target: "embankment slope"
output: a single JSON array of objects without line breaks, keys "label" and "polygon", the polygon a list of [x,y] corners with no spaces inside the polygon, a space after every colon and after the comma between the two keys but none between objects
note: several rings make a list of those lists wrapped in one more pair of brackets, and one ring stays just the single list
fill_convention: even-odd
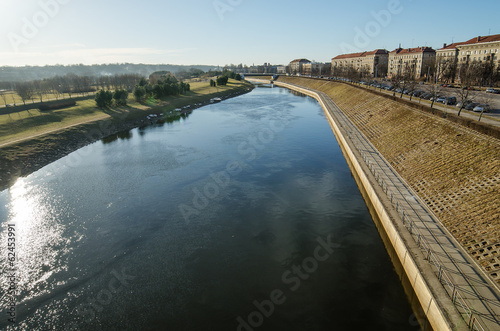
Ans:
[{"label": "embankment slope", "polygon": [[350,119],[367,137],[399,173],[412,187],[447,228],[496,283],[500,283],[500,140],[476,132],[442,118],[416,110],[409,106],[342,83],[291,77],[280,77],[279,81],[305,86],[328,94]]}]

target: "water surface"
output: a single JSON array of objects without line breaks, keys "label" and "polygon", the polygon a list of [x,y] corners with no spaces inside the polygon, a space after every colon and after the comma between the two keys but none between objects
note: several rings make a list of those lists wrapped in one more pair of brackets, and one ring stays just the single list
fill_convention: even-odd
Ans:
[{"label": "water surface", "polygon": [[[257,88],[249,94],[198,109],[186,119],[133,130],[87,146],[22,179],[0,194],[2,273],[7,272],[7,223],[15,223],[16,238],[18,297],[16,329],[149,330],[417,330],[408,301],[358,189],[320,106],[311,98],[294,95],[286,89]],[[2,277],[2,291],[8,288],[6,277]],[[0,327],[8,325],[7,318],[2,316]],[[3,297],[2,310],[7,305]]]}]

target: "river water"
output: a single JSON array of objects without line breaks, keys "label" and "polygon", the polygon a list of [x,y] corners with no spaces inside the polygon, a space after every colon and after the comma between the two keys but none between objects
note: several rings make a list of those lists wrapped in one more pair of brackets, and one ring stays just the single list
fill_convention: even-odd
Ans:
[{"label": "river water", "polygon": [[[257,88],[251,93],[198,109],[185,119],[131,130],[85,147],[16,182],[12,187],[0,193],[2,309],[0,327],[22,330],[332,330],[418,330],[406,295],[323,112],[316,101],[280,88]],[[9,283],[17,289],[16,306],[9,306]],[[15,238],[15,248],[8,251],[9,234]],[[8,252],[16,253],[16,260],[9,264]],[[15,312],[15,323],[9,322],[8,311]]]}]

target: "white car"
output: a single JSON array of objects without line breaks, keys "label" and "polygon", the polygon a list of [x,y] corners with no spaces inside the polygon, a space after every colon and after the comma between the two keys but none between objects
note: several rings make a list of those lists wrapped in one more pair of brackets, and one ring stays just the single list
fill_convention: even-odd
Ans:
[{"label": "white car", "polygon": [[488,105],[481,104],[474,107],[473,111],[476,112],[489,112],[490,110],[490,106]]}]

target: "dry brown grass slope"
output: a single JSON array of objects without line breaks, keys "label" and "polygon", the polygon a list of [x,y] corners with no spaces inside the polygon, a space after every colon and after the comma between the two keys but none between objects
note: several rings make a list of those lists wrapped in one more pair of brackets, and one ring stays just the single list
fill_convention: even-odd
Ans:
[{"label": "dry brown grass slope", "polygon": [[280,81],[302,85],[327,93],[377,148],[398,172],[406,180],[453,235],[495,281],[500,285],[500,140],[476,132],[441,118],[414,109],[408,106],[345,84],[285,77],[280,77]]}]

